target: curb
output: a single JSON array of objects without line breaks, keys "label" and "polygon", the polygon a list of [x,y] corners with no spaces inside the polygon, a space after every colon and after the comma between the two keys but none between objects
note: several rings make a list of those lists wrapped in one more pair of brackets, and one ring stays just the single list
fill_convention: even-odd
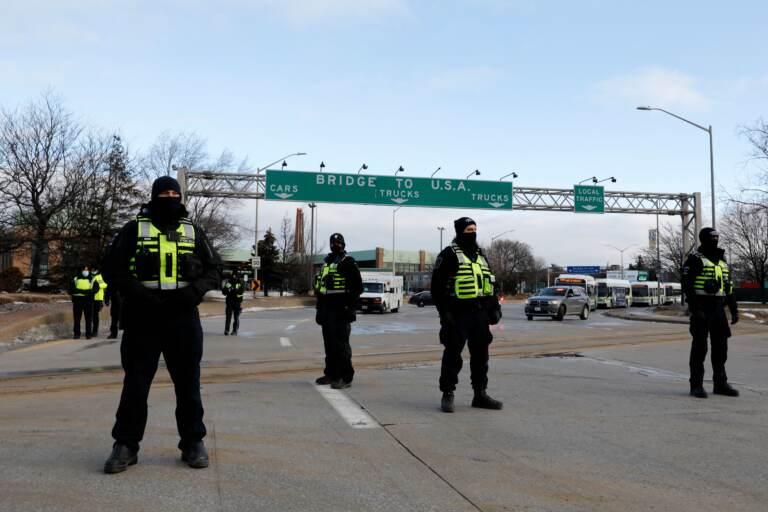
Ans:
[{"label": "curb", "polygon": [[686,325],[689,323],[688,318],[682,318],[670,317],[662,315],[632,315],[628,316],[622,311],[605,311],[605,316],[627,320],[636,321],[649,322],[666,323]]}]

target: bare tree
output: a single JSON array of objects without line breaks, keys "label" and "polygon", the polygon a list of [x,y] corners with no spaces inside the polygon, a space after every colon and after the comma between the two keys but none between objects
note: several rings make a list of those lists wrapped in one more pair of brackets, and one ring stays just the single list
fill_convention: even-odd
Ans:
[{"label": "bare tree", "polygon": [[756,164],[758,169],[758,174],[753,178],[754,184],[741,189],[742,197],[734,198],[737,202],[764,210],[768,210],[768,124],[760,119],[750,126],[745,126],[740,129],[740,133],[748,141],[751,146],[751,150],[750,154],[751,158]]},{"label": "bare tree", "polygon": [[[236,166],[234,156],[226,149],[213,159],[206,150],[206,140],[194,133],[175,133],[163,132],[141,160],[141,173],[144,179],[144,185],[148,191],[152,181],[158,177],[176,173],[175,169],[184,167],[196,171],[227,171],[248,172],[248,165],[246,160]],[[238,240],[241,230],[230,213],[235,202],[231,199],[218,197],[194,197],[184,199],[192,221],[204,228],[211,243],[217,248],[233,244]],[[231,186],[223,180],[213,180],[208,187],[215,189]]]},{"label": "bare tree", "polygon": [[280,259],[281,263],[287,263],[291,259],[293,255],[294,237],[293,222],[287,214],[282,219],[278,235],[278,248],[280,252]]},{"label": "bare tree", "polygon": [[[681,282],[683,263],[687,255],[684,251],[682,230],[676,229],[672,224],[665,224],[662,229],[658,237],[659,253],[662,263],[658,265],[657,251],[654,249],[647,248],[642,251],[640,255],[643,261],[654,274],[657,268],[661,269],[662,275],[666,276],[668,281],[675,282]],[[658,279],[659,276],[650,276],[654,279]]]},{"label": "bare tree", "polygon": [[32,102],[21,110],[0,112],[0,193],[1,201],[12,208],[16,228],[28,233],[32,240],[32,266],[30,287],[35,290],[40,275],[41,259],[48,246],[51,221],[74,201],[78,201],[87,186],[89,172],[82,154],[81,142],[83,131],[64,107],[61,100],[46,92],[39,100]]},{"label": "bare tree", "polygon": [[736,275],[741,274],[749,281],[757,282],[761,290],[761,302],[766,303],[766,297],[764,284],[768,279],[768,209],[736,202],[732,202],[726,212],[721,229],[725,245],[731,259]]},{"label": "bare tree", "polygon": [[501,239],[493,242],[485,252],[502,292],[516,292],[524,274],[533,271],[535,274],[536,261],[529,245],[523,242],[505,239]]}]

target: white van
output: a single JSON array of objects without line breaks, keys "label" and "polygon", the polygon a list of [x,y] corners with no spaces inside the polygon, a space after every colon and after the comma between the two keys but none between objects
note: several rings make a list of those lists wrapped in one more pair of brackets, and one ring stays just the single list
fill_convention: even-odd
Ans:
[{"label": "white van", "polygon": [[661,285],[665,292],[665,305],[676,304],[681,304],[682,300],[682,291],[680,283],[672,282],[663,282]]},{"label": "white van", "polygon": [[390,273],[374,272],[361,272],[363,291],[358,302],[358,309],[364,312],[374,311],[378,311],[382,313],[389,312],[398,312],[403,303],[403,277],[394,275]]},{"label": "white van", "polygon": [[665,301],[665,288],[656,281],[632,282],[632,306],[657,306],[662,305]]}]

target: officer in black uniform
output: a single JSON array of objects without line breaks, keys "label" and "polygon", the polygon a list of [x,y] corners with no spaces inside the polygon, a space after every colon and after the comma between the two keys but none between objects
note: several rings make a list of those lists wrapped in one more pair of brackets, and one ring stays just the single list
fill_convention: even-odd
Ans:
[{"label": "officer in black uniform", "polygon": [[107,282],[119,292],[123,299],[122,315],[124,330],[121,347],[121,360],[125,375],[122,394],[112,435],[115,440],[113,451],[103,466],[106,473],[117,473],[136,463],[139,444],[143,437],[147,419],[147,399],[161,353],[174,384],[176,396],[176,419],[183,461],[193,468],[208,467],[208,456],[202,440],[206,434],[200,390],[200,364],[203,347],[203,335],[197,307],[206,292],[218,288],[221,278],[221,260],[208,242],[202,229],[190,222],[180,194],[180,187],[176,179],[166,176],[157,179],[152,185],[152,200],[143,207],[137,218],[124,226],[107,251],[102,268]]},{"label": "officer in black uniform", "polygon": [[[440,341],[444,348],[439,386],[442,392],[441,409],[445,412],[454,412],[454,393],[463,363],[461,353],[468,342],[470,354],[471,383],[474,391],[472,407],[500,410],[504,405],[487,394],[488,377],[489,346],[493,338],[489,328],[489,322],[497,323],[500,318],[500,310],[496,310],[498,303],[494,294],[494,277],[483,254],[476,241],[477,229],[475,221],[467,217],[461,217],[454,222],[456,236],[452,243],[441,252],[436,260],[432,276],[431,293],[440,316]],[[497,314],[496,318],[491,319],[488,314]]]},{"label": "officer in black uniform", "polygon": [[344,236],[335,232],[330,238],[331,251],[326,257],[320,273],[316,276],[314,288],[317,296],[316,322],[321,325],[325,351],[325,366],[324,375],[316,380],[317,385],[329,385],[336,390],[350,387],[354,374],[350,341],[351,323],[356,320],[356,310],[358,298],[362,292],[362,281],[360,272],[354,259],[346,254]]},{"label": "officer in black uniform", "polygon": [[114,286],[108,286],[105,293],[104,304],[110,308],[110,333],[107,339],[117,339],[118,331],[123,328],[120,316],[122,301],[120,295],[117,291]]},{"label": "officer in black uniform", "polygon": [[92,278],[90,274],[90,267],[84,266],[81,270],[80,274],[74,277],[70,284],[70,291],[73,307],[73,339],[79,339],[81,336],[81,317],[85,319],[85,331],[86,339],[91,339],[93,332],[93,326],[94,296],[98,290],[98,285]]},{"label": "officer in black uniform", "polygon": [[711,361],[713,369],[713,393],[733,397],[739,396],[739,392],[728,383],[725,368],[727,357],[728,342],[731,332],[725,312],[725,306],[729,308],[731,316],[731,324],[737,323],[739,319],[737,304],[733,295],[733,288],[728,267],[724,257],[724,250],[718,248],[719,234],[712,228],[706,227],[699,232],[700,247],[688,257],[684,265],[682,287],[687,299],[690,315],[690,332],[693,337],[689,361],[690,369],[690,395],[699,398],[708,398],[703,386],[704,367],[707,351],[707,335],[711,340]]},{"label": "officer in black uniform", "polygon": [[244,284],[242,278],[237,274],[233,274],[224,284],[222,288],[222,293],[225,297],[225,329],[224,334],[229,336],[230,327],[230,323],[233,319],[232,326],[232,335],[236,337],[239,327],[239,319],[242,308],[242,302],[244,294]]}]

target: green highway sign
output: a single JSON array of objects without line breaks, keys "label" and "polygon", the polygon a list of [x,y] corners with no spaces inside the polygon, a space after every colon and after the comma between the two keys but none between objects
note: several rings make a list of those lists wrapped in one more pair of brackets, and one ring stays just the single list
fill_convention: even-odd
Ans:
[{"label": "green highway sign", "polygon": [[604,213],[604,187],[600,186],[586,185],[574,185],[574,212],[579,213]]},{"label": "green highway sign", "polygon": [[271,169],[266,171],[265,199],[307,202],[349,203],[362,204],[460,208],[512,210],[512,182],[407,177],[403,176],[363,175],[326,172],[284,171]]}]

